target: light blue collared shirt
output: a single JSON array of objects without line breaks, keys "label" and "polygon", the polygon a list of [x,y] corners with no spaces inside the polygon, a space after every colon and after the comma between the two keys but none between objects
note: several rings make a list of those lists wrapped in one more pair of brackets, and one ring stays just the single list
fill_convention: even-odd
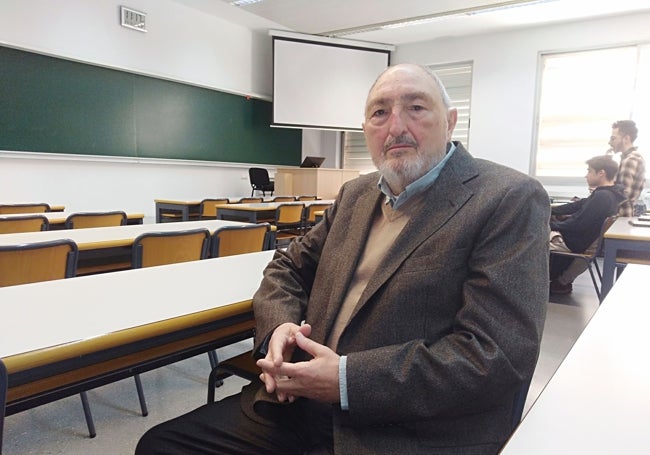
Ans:
[{"label": "light blue collared shirt", "polygon": [[[392,192],[385,181],[382,175],[379,180],[378,185],[380,190],[386,197],[386,203],[391,204],[392,208],[396,210],[414,196],[421,193],[432,185],[437,179],[446,163],[456,149],[454,144],[450,142],[450,148],[446,155],[440,162],[424,175],[407,186],[403,192],[396,197]],[[349,406],[347,388],[347,356],[341,355],[339,363],[339,378],[340,400],[340,406],[342,410],[348,410]]]}]

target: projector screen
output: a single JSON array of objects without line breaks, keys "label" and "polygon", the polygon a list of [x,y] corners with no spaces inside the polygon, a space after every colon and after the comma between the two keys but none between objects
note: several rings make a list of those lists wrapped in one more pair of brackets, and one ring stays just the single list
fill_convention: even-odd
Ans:
[{"label": "projector screen", "polygon": [[315,41],[308,41],[278,36],[273,36],[273,126],[341,130],[360,130],[364,117],[364,108],[368,90],[377,77],[390,64],[390,51],[386,49],[377,49]]}]

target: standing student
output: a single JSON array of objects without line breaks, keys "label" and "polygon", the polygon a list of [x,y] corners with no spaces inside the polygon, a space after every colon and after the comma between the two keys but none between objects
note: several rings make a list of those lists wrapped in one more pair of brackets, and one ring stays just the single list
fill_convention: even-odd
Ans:
[{"label": "standing student", "polygon": [[634,215],[634,204],[639,198],[643,190],[645,181],[645,160],[634,145],[638,132],[635,122],[631,120],[621,120],[613,123],[609,144],[613,153],[621,153],[619,169],[615,183],[623,185],[627,198],[625,202],[620,205],[618,215],[630,217]]},{"label": "standing student", "polygon": [[136,454],[192,453],[371,454],[496,453],[513,430],[513,401],[518,391],[531,379],[536,364],[548,295],[548,196],[537,181],[509,168],[472,157],[459,142],[450,142],[457,116],[440,81],[424,67],[404,63],[389,68],[378,77],[368,96],[363,127],[370,153],[379,171],[346,183],[321,223],[285,250],[276,252],[253,299],[257,328],[255,347],[261,382],[254,382],[237,395],[206,406],[151,429],[140,441]]},{"label": "standing student", "polygon": [[[622,185],[614,184],[618,169],[618,165],[609,155],[594,157],[587,161],[588,170],[586,176],[588,186],[591,190],[589,197],[566,204],[552,208],[550,225],[551,235],[549,246],[551,251],[558,251],[582,253],[590,249],[596,248],[602,226],[607,217],[615,215],[619,208],[619,204],[626,200]],[[578,260],[561,261],[566,257],[551,256],[550,271],[550,293],[561,294],[568,294],[572,292],[572,284],[575,278],[583,272],[587,267],[584,261]]]}]

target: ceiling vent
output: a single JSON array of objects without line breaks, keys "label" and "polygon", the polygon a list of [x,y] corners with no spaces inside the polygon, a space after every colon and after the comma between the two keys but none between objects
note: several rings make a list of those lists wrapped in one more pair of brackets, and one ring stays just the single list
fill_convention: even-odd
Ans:
[{"label": "ceiling vent", "polygon": [[128,8],[124,6],[120,6],[120,11],[121,25],[125,27],[143,32],[147,32],[146,27],[146,13],[138,11]]}]

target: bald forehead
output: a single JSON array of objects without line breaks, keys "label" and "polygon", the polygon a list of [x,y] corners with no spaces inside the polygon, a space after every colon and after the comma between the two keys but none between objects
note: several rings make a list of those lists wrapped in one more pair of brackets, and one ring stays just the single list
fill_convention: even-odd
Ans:
[{"label": "bald forehead", "polygon": [[377,91],[393,86],[398,86],[404,84],[411,86],[420,93],[426,93],[434,99],[441,99],[442,95],[436,82],[431,75],[423,68],[417,65],[409,64],[399,64],[388,68],[383,72],[380,75],[372,86],[368,94],[367,101],[367,106]]}]

